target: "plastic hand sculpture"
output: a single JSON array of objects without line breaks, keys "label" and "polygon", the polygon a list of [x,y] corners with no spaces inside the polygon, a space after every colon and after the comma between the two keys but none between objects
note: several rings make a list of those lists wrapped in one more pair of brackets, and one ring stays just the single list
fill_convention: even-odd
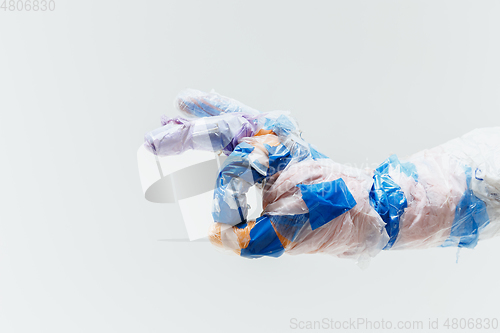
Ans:
[{"label": "plastic hand sculpture", "polygon": [[[335,163],[302,139],[297,123],[284,111],[261,113],[238,102],[214,93],[186,90],[177,97],[176,105],[188,118],[163,118],[161,127],[145,135],[145,146],[156,155],[180,154],[189,149],[221,151],[228,156],[218,176],[214,193],[213,212],[214,223],[210,229],[209,236],[213,244],[248,258],[267,256],[277,257],[283,254],[322,253],[362,260],[375,256],[380,250],[419,248],[442,246],[474,247],[478,240],[492,237],[500,233],[500,127],[475,130],[464,136],[432,149],[422,151],[403,161],[393,154],[375,170],[362,170]],[[251,186],[258,186],[262,191],[264,209],[260,217],[252,221],[247,221],[248,209],[246,194]]]}]

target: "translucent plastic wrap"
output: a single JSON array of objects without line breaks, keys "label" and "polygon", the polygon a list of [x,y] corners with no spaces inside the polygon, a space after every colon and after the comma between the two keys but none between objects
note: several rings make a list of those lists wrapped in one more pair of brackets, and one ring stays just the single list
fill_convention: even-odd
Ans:
[{"label": "translucent plastic wrap", "polygon": [[[205,93],[190,89],[181,93],[174,103],[188,118],[163,118],[161,127],[145,136],[145,147],[152,153],[159,156],[180,154],[190,149],[221,152],[228,156],[221,168],[215,183],[212,214],[214,221],[208,232],[212,244],[243,257],[254,258],[265,256],[277,257],[283,254],[323,253],[360,260],[368,259],[383,250],[426,248],[439,246],[474,247],[478,240],[490,238],[500,233],[500,127],[480,129],[432,149],[422,151],[402,161],[394,154],[374,170],[362,170],[335,163],[302,139],[297,124],[288,112],[280,111],[261,113],[234,100],[212,93]],[[262,215],[254,220],[248,220],[248,207],[246,193],[255,185],[262,193]]]}]

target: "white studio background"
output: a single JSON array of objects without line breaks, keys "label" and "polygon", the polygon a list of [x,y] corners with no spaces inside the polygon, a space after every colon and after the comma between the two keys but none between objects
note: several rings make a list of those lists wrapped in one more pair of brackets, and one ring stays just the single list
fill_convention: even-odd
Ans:
[{"label": "white studio background", "polygon": [[321,255],[284,256],[279,259],[248,260],[219,253],[207,242],[168,242],[163,239],[185,234],[178,206],[148,203],[142,196],[135,155],[145,133],[159,126],[161,114],[174,115],[172,100],[182,88],[213,89],[263,111],[288,108],[299,121],[305,138],[337,162],[375,166],[393,153],[403,156],[434,146],[481,126],[500,126],[500,3],[496,1],[251,1],[56,1],[55,11],[0,11],[0,196],[0,332],[292,332],[291,320],[305,321],[359,318],[399,321],[456,318],[500,317],[500,239],[485,241],[472,250],[462,250],[456,264],[456,248],[381,253],[365,271],[352,262]]}]

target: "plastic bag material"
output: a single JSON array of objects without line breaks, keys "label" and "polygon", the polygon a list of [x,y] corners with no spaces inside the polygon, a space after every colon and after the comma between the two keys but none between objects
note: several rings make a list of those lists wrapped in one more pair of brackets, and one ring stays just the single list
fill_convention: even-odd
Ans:
[{"label": "plastic bag material", "polygon": [[[214,222],[207,233],[211,242],[218,247],[247,258],[278,257],[284,254],[323,253],[365,262],[384,250],[410,249],[451,246],[473,248],[479,240],[490,238],[500,234],[500,127],[475,130],[460,138],[401,160],[393,154],[375,170],[361,170],[334,162],[302,139],[298,124],[287,111],[259,112],[231,99],[215,94],[189,90],[180,94],[175,104],[192,118],[165,118],[160,128],[146,135],[144,147],[157,156],[180,154],[190,149],[222,152],[228,156],[219,171],[214,187],[212,215]],[[260,217],[253,220],[248,218],[247,192],[254,187],[261,191],[263,212]]]},{"label": "plastic bag material", "polygon": [[208,94],[194,89],[186,89],[177,96],[174,103],[178,110],[189,116],[198,117],[209,117],[227,113],[243,113],[249,115],[258,115],[260,112],[249,107],[238,101],[218,94],[214,92]]}]

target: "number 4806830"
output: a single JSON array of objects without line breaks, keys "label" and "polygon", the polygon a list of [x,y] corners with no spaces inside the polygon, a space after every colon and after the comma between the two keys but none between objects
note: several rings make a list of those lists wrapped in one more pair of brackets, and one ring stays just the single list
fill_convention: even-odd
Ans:
[{"label": "number 4806830", "polygon": [[0,10],[9,11],[55,11],[55,0],[4,0],[0,6]]}]

